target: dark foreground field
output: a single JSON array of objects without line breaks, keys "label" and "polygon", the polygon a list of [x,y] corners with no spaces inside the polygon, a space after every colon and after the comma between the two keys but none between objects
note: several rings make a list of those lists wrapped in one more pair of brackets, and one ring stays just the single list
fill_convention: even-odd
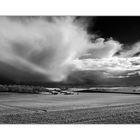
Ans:
[{"label": "dark foreground field", "polygon": [[15,124],[59,124],[136,124],[140,123],[140,104],[135,104],[131,105],[125,105],[109,107],[105,107],[88,109],[69,110],[65,111],[59,111],[31,113],[18,114],[2,115],[0,118],[0,123]]},{"label": "dark foreground field", "polygon": [[96,124],[126,124],[130,123],[131,124],[135,124],[140,123],[140,95],[132,94],[127,94],[105,93],[87,93],[76,95],[40,95],[22,94],[0,93],[0,123],[2,124],[6,123],[7,124],[23,124],[21,123],[28,124]]}]

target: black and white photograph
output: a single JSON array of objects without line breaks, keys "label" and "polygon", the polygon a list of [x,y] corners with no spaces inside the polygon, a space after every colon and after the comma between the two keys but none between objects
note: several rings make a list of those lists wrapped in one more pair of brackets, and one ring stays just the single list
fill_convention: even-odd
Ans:
[{"label": "black and white photograph", "polygon": [[29,16],[0,16],[0,124],[139,124],[140,122],[140,16],[67,16]]}]

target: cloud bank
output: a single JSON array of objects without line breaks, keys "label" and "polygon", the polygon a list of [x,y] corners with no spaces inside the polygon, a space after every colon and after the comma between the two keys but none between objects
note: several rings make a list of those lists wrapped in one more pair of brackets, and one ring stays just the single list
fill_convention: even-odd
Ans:
[{"label": "cloud bank", "polygon": [[1,73],[5,73],[4,72],[10,76],[13,75],[15,79],[23,79],[29,75],[41,75],[44,79],[57,82],[66,80],[68,76],[72,73],[76,71],[93,71],[101,71],[104,77],[110,78],[114,77],[119,78],[128,77],[140,73],[140,43],[138,42],[131,46],[126,49],[123,44],[117,41],[112,38],[106,39],[97,37],[97,35],[92,34],[88,34],[86,27],[82,22],[74,17],[0,17],[0,59],[1,69]]},{"label": "cloud bank", "polygon": [[73,18],[55,18],[55,17],[50,20],[50,18],[16,18],[0,17],[0,62],[2,62],[12,66],[20,70],[22,76],[22,71],[27,71],[31,73],[38,73],[50,78],[50,80],[59,81],[63,80],[72,68],[69,62],[78,57],[84,52],[87,46],[88,42],[87,34],[84,29],[79,26]]}]

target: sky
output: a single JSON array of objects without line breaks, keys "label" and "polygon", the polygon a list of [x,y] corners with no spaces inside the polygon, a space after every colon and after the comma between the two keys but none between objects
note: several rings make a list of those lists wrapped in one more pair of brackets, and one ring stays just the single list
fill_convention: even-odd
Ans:
[{"label": "sky", "polygon": [[131,86],[140,85],[139,80],[140,82],[140,17],[125,17],[109,16],[99,17],[95,16],[91,17],[67,17],[49,17],[45,16],[41,17],[7,17],[1,16],[0,19],[0,84],[26,84],[56,86],[61,85],[84,86]]}]

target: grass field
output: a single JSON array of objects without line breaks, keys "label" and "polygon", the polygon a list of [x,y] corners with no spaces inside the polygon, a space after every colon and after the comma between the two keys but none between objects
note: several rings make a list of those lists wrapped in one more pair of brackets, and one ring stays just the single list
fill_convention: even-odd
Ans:
[{"label": "grass field", "polygon": [[52,95],[30,94],[4,93],[0,93],[0,123],[13,124],[22,124],[20,123],[29,124],[35,123],[40,124],[66,124],[64,123],[71,124],[91,124],[95,123],[100,124],[115,124],[140,123],[140,95],[133,94],[101,93],[81,93],[78,95]]},{"label": "grass field", "polygon": [[3,115],[0,118],[0,123],[13,124],[135,124],[140,123],[140,104],[134,104],[132,105],[126,105],[107,107],[95,108],[85,109],[71,110],[61,111],[43,112],[30,113],[26,113]]}]

